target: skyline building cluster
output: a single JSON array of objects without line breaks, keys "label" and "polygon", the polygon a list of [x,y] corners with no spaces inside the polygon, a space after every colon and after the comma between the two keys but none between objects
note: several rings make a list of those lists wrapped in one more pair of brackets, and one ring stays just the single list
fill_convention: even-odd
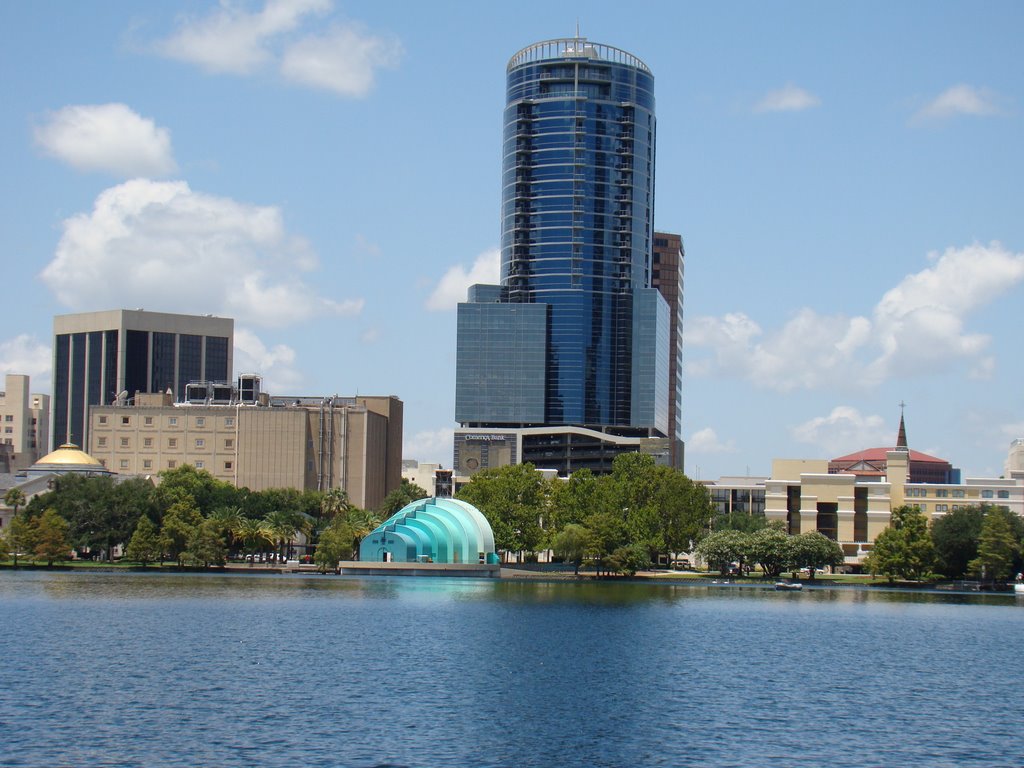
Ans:
[{"label": "skyline building cluster", "polygon": [[[639,58],[621,49],[575,37],[540,42],[522,49],[508,61],[503,137],[500,284],[472,286],[458,313],[454,471],[459,475],[509,463],[529,462],[567,474],[583,467],[606,473],[615,454],[644,449],[663,463],[683,468],[679,338],[682,309],[682,238],[654,233],[656,123],[653,73]],[[658,249],[664,269],[656,269],[655,240],[664,243]]]}]

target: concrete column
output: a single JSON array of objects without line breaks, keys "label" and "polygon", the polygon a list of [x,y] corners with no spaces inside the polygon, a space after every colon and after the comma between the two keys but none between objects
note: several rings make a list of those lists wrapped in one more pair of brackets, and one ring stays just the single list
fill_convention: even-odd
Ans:
[{"label": "concrete column", "polygon": [[890,511],[873,511],[869,510],[867,513],[867,525],[868,529],[867,534],[868,541],[873,543],[879,534],[889,526],[891,518]]},{"label": "concrete column", "polygon": [[841,508],[837,511],[838,526],[837,524],[837,540],[841,543],[848,543],[854,541],[854,510],[851,508],[847,509]]}]

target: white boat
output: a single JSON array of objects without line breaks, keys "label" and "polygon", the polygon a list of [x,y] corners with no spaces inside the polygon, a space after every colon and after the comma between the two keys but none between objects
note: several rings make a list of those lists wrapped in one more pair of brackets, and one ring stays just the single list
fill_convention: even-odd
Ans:
[{"label": "white boat", "polygon": [[1015,594],[1020,596],[1024,596],[1024,582],[1016,582],[1014,585],[1014,590]]}]

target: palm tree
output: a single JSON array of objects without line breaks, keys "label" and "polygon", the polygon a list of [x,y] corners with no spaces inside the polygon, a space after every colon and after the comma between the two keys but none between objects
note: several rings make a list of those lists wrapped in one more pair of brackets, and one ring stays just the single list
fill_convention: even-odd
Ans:
[{"label": "palm tree", "polygon": [[240,507],[220,507],[211,513],[209,519],[214,522],[220,532],[225,538],[225,542],[229,553],[236,549],[239,543],[240,543],[235,535],[242,520],[241,511]]},{"label": "palm tree", "polygon": [[13,509],[13,515],[17,516],[18,508],[24,505],[26,501],[26,497],[23,491],[15,487],[9,489],[5,494],[3,499],[5,505]]},{"label": "palm tree", "polygon": [[286,554],[286,545],[289,546],[299,527],[294,513],[277,510],[269,513],[263,518],[262,522],[273,541],[277,545],[280,557],[283,559]]},{"label": "palm tree", "polygon": [[375,511],[353,508],[348,514],[347,519],[353,534],[353,552],[358,553],[361,540],[379,526],[382,521],[379,515]]},{"label": "palm tree", "polygon": [[237,526],[232,533],[237,540],[241,541],[246,552],[253,555],[267,544],[273,544],[274,539],[263,521],[243,517],[239,519]]},{"label": "palm tree", "polygon": [[351,505],[345,490],[340,488],[332,488],[325,493],[320,508],[320,515],[328,520],[332,519],[339,514],[346,513],[351,509]]}]

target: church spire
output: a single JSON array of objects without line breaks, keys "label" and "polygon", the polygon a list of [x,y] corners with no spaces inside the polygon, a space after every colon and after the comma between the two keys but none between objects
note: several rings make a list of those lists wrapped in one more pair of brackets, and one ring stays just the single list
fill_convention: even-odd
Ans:
[{"label": "church spire", "polygon": [[901,412],[896,448],[898,449],[907,450],[908,448],[904,418],[904,413],[905,403],[901,400],[900,404]]}]

